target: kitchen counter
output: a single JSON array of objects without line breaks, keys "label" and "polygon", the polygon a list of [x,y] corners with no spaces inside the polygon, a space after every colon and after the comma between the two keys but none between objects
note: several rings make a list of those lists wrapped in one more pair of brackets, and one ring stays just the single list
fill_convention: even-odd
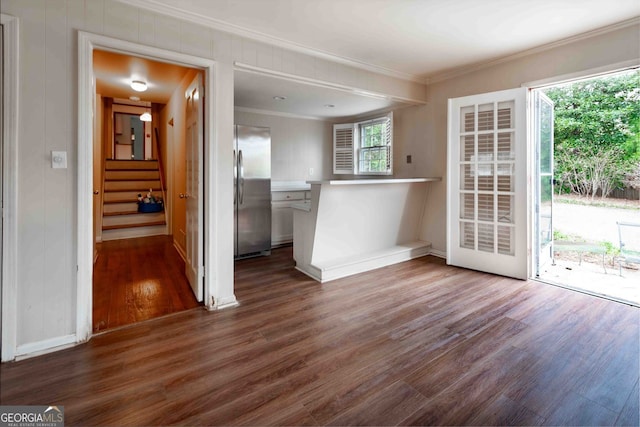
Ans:
[{"label": "kitchen counter", "polygon": [[404,179],[379,179],[307,181],[311,188],[311,202],[293,203],[293,239],[296,268],[318,281],[324,282],[359,273],[425,255],[429,253],[431,244],[419,239],[420,227],[430,183],[441,181],[441,178],[408,178]]}]

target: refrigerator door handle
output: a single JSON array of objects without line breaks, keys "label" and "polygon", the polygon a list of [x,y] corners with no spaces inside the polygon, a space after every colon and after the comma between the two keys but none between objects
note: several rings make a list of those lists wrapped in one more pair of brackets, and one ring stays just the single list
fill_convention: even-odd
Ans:
[{"label": "refrigerator door handle", "polygon": [[237,180],[238,176],[237,169],[237,164],[236,151],[234,148],[233,153],[233,173],[234,181],[233,179],[234,185],[234,193],[233,191],[234,197],[233,204],[236,205],[237,201],[237,195],[238,197],[237,190]]},{"label": "refrigerator door handle", "polygon": [[242,150],[239,150],[238,155],[239,180],[238,183],[239,199],[238,203],[243,205],[244,195],[244,176],[243,159],[243,155]]}]

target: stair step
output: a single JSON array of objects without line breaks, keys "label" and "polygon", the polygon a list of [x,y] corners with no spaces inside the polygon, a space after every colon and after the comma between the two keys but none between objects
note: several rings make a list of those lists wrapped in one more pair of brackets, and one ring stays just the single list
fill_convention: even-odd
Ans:
[{"label": "stair step", "polygon": [[119,201],[105,202],[103,205],[103,213],[117,212],[130,211],[137,211],[137,202],[129,200],[123,200],[125,201],[117,202]]},{"label": "stair step", "polygon": [[105,181],[125,181],[148,180],[159,180],[160,178],[158,170],[106,170],[105,173]]},{"label": "stair step", "polygon": [[105,165],[105,171],[116,170],[158,170],[158,160],[106,160]]},{"label": "stair step", "polygon": [[106,225],[108,226],[103,225],[102,230],[106,231],[107,230],[112,230],[130,228],[132,228],[154,226],[166,225],[166,221],[162,220],[163,221],[157,221],[141,223],[131,224]]},{"label": "stair step", "polygon": [[143,190],[145,194],[151,189],[160,191],[160,184],[159,180],[141,180],[139,181],[105,181],[104,186],[104,192],[125,191],[137,191],[142,192]]},{"label": "stair step", "polygon": [[103,217],[113,216],[128,215],[132,215],[141,214],[136,210],[129,210],[125,211],[119,211],[107,212],[103,212]]},{"label": "stair step", "polygon": [[[105,204],[114,203],[137,202],[138,193],[145,196],[149,189],[144,190],[140,190],[118,191],[105,191],[103,195],[103,201]],[[160,190],[153,189],[156,196],[160,195]]]}]

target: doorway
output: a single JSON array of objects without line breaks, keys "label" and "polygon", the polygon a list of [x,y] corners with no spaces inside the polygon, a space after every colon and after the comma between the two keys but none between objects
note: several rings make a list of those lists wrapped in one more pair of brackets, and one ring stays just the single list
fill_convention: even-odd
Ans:
[{"label": "doorway", "polygon": [[587,293],[635,305],[640,305],[640,292],[637,287],[640,276],[637,262],[624,254],[640,250],[640,202],[638,194],[640,165],[640,125],[637,105],[640,100],[637,90],[640,73],[635,69],[547,86],[533,90],[533,99],[544,99],[555,118],[547,127],[538,129],[539,138],[536,142],[536,160],[532,168],[538,173],[536,179],[535,225],[534,240],[538,240],[536,277],[543,281]]},{"label": "doorway", "polygon": [[[93,140],[94,128],[87,125],[92,122],[95,97],[92,84],[94,76],[93,61],[93,52],[98,49],[138,57],[200,70],[204,78],[204,86],[199,93],[201,98],[206,106],[202,121],[207,131],[203,133],[204,154],[201,159],[203,166],[199,180],[208,173],[209,162],[203,157],[210,156],[209,142],[213,133],[210,127],[213,115],[211,111],[213,104],[213,61],[187,55],[81,32],[79,36],[79,87],[80,97],[78,125],[79,129],[78,168],[78,267],[77,325],[76,340],[81,341],[90,338],[93,326],[92,317],[93,294],[92,287],[93,255],[93,230],[92,211],[93,197],[87,197],[88,194],[93,195],[93,145],[85,142]],[[207,221],[203,221],[200,237],[204,239],[211,238]],[[200,276],[200,282],[204,288],[202,299],[209,298],[210,290],[203,284],[207,281]],[[196,271],[203,272],[205,261],[200,256],[193,259],[200,264]],[[204,196],[198,204],[199,215],[204,216]]]},{"label": "doorway", "polygon": [[193,151],[192,146],[203,146],[202,102],[192,96],[202,91],[200,70],[125,54],[96,50],[93,56],[96,93],[94,156],[94,215],[96,227],[96,259],[93,282],[93,333],[194,307],[202,301],[202,280],[188,273],[198,269],[192,266],[200,258],[189,245],[190,240],[202,241],[197,222],[184,220],[191,217],[202,220],[202,197],[181,197],[197,193],[202,181],[201,167],[191,167],[202,164],[202,149]]}]

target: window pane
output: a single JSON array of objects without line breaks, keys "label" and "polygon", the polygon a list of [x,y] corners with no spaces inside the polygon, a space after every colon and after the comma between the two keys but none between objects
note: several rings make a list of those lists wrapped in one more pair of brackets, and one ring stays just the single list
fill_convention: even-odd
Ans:
[{"label": "window pane", "polygon": [[475,240],[474,223],[470,222],[460,222],[460,247],[464,248],[473,249],[475,248]]},{"label": "window pane", "polygon": [[461,161],[471,161],[474,157],[474,135],[467,135],[461,137],[460,145]]},{"label": "window pane", "polygon": [[472,170],[472,165],[468,164],[460,165],[461,171],[461,175],[460,182],[462,190],[475,190],[475,181],[474,176]]},{"label": "window pane", "polygon": [[472,193],[463,193],[459,195],[461,196],[460,217],[462,219],[469,219],[473,220],[474,218],[475,209],[474,194]]},{"label": "window pane", "polygon": [[478,219],[484,221],[494,221],[494,199],[493,194],[478,194]]},{"label": "window pane", "polygon": [[478,250],[488,252],[494,252],[494,227],[492,224],[488,224],[478,223]]}]

